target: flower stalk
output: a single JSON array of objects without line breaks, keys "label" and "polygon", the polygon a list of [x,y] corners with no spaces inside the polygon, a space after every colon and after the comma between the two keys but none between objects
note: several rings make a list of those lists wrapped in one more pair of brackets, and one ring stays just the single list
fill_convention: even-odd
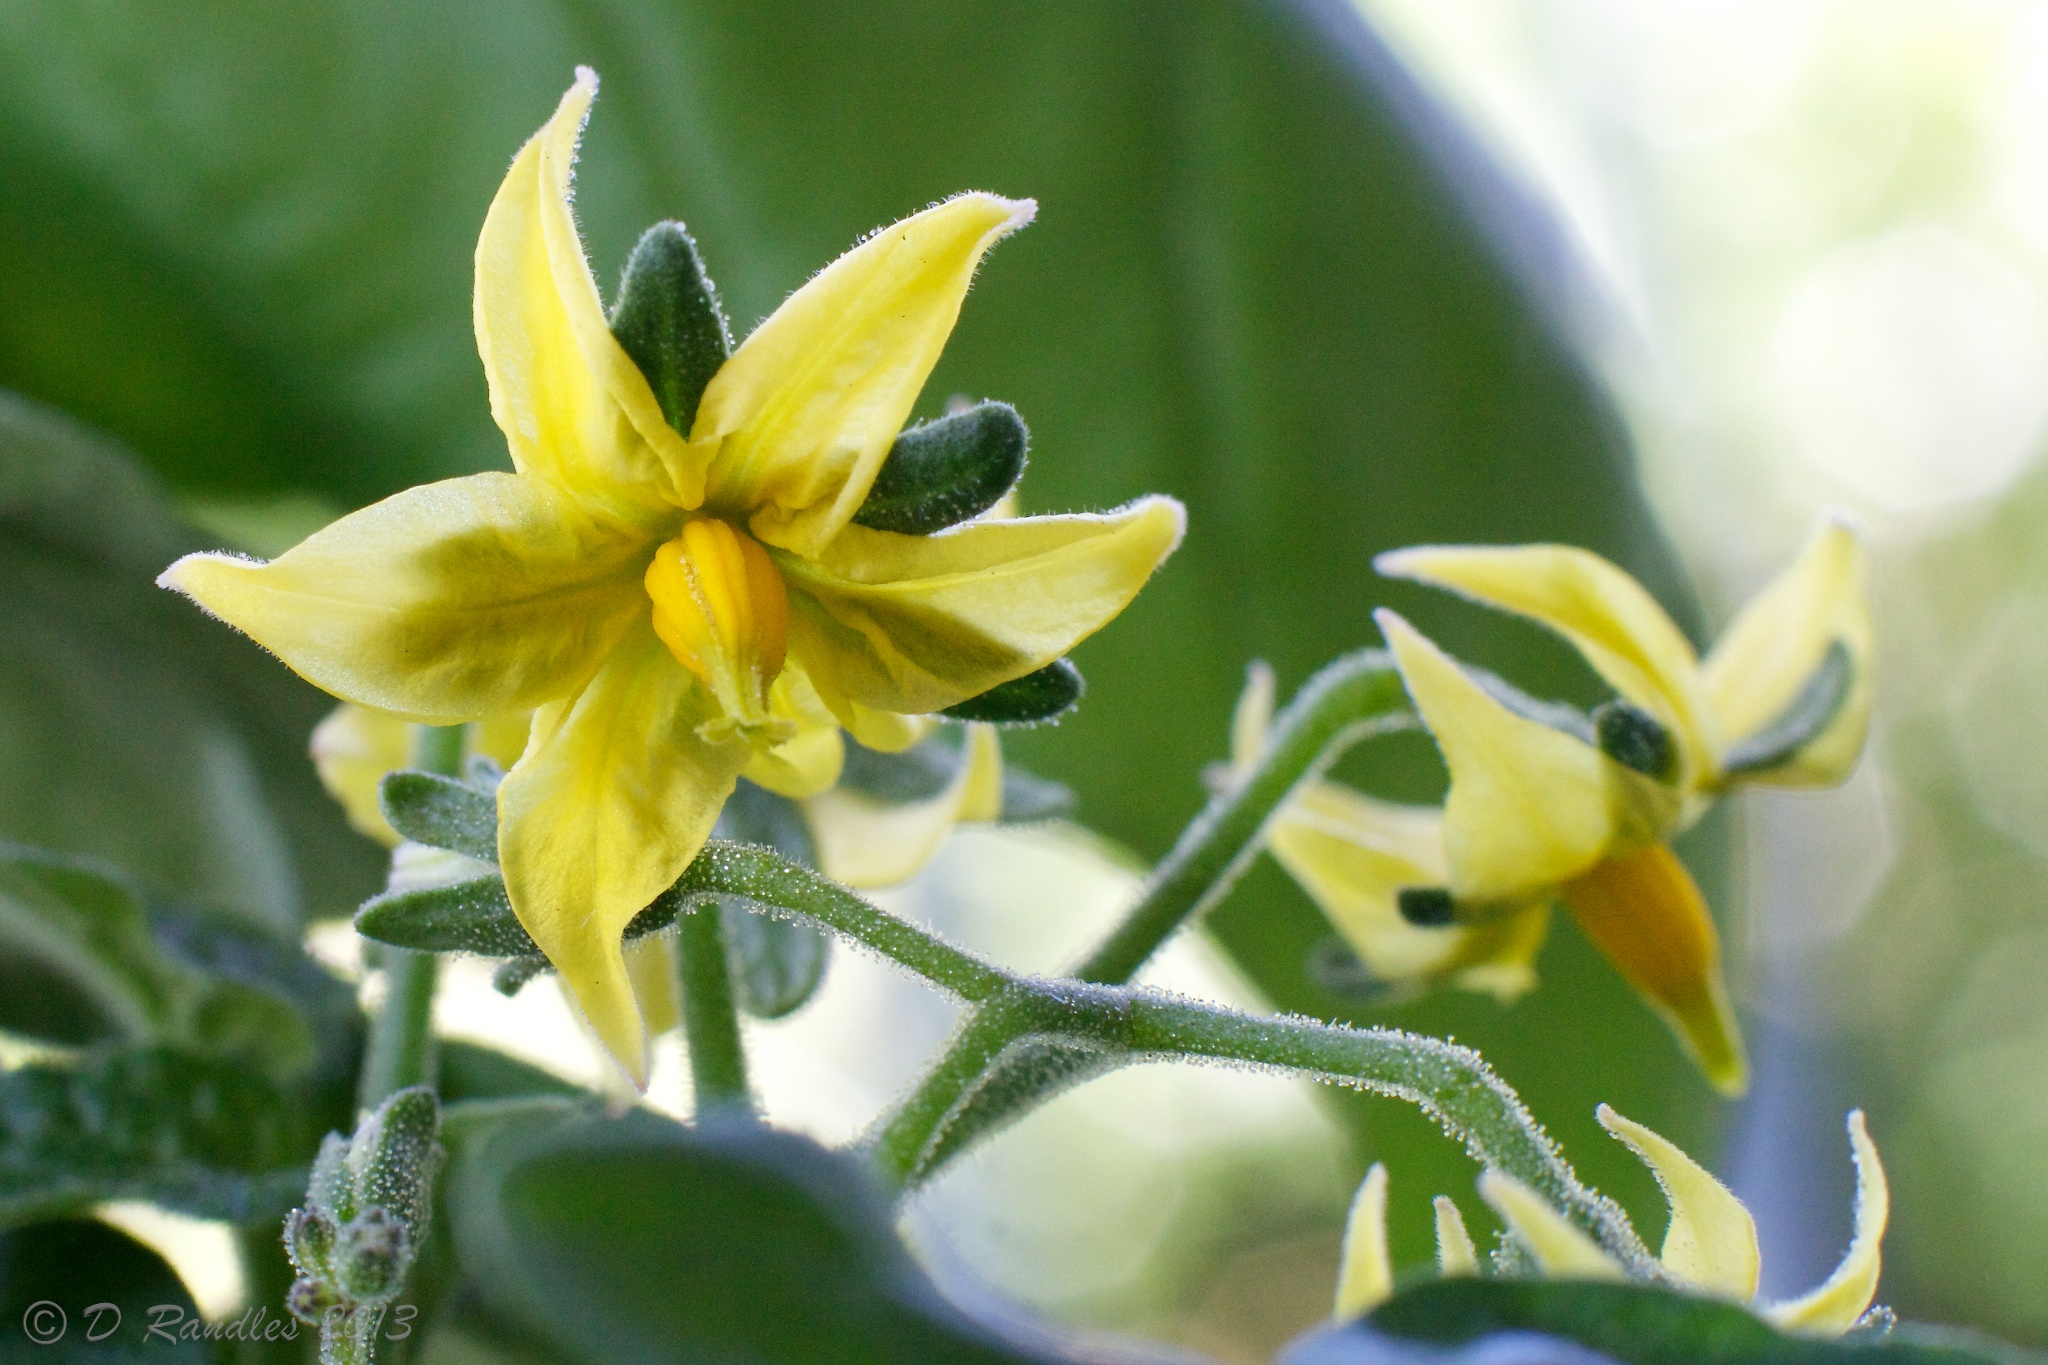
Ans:
[{"label": "flower stalk", "polygon": [[689,1057],[696,1112],[753,1112],[748,1071],[720,904],[706,900],[679,914],[675,961],[680,1015]]}]

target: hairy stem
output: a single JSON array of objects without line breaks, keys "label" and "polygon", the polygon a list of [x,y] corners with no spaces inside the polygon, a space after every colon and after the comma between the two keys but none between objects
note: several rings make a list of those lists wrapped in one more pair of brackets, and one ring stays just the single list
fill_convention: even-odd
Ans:
[{"label": "hairy stem", "polygon": [[701,1115],[716,1109],[731,1112],[752,1109],[748,1072],[720,907],[716,901],[706,901],[682,912],[677,920],[676,969],[680,1014],[689,1056],[697,1114]]},{"label": "hairy stem", "polygon": [[[438,959],[434,954],[379,945],[375,960],[384,972],[385,994],[370,1027],[359,1078],[358,1103],[363,1110],[373,1109],[394,1092],[411,1086],[434,1083],[437,1058],[431,1026],[432,1007],[438,976]],[[468,726],[456,725],[444,727],[416,726],[414,736],[416,768],[444,776],[460,776]]]}]

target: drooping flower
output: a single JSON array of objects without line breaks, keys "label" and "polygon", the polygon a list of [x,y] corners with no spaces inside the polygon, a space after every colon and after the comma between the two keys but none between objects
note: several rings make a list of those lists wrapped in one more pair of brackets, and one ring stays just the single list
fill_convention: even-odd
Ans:
[{"label": "drooping flower", "polygon": [[[1664,1278],[1679,1288],[1744,1304],[1781,1330],[1825,1336],[1838,1335],[1854,1327],[1872,1307],[1881,1271],[1881,1244],[1889,1213],[1888,1183],[1861,1111],[1853,1111],[1846,1120],[1857,1177],[1851,1245],[1833,1273],[1819,1287],[1795,1299],[1766,1305],[1757,1299],[1761,1262],[1754,1219],[1745,1206],[1718,1180],[1667,1139],[1601,1105],[1598,1120],[1650,1168],[1666,1198],[1671,1214],[1657,1264]],[[1479,1195],[1502,1220],[1539,1274],[1547,1278],[1625,1280],[1630,1272],[1534,1190],[1500,1171],[1488,1170],[1479,1179]],[[1393,1294],[1385,1225],[1387,1178],[1384,1168],[1375,1164],[1356,1196],[1346,1230],[1335,1312],[1339,1322],[1363,1316]],[[1447,1276],[1480,1274],[1478,1256],[1458,1208],[1445,1196],[1435,1198],[1439,1273]]]},{"label": "drooping flower", "polygon": [[947,337],[986,248],[1032,219],[1033,203],[965,193],[874,234],[801,287],[724,361],[698,399],[686,435],[671,425],[648,379],[611,331],[569,209],[572,160],[597,79],[582,69],[551,120],[519,153],[487,216],[476,257],[475,325],[496,418],[516,468],[417,487],[343,518],[268,564],[211,554],[180,559],[162,578],[343,700],[439,724],[533,708],[532,737],[498,790],[500,859],[512,905],[616,1059],[643,1082],[646,1046],[619,945],[625,924],[688,867],[741,772],[788,796],[810,796],[832,785],[841,726],[875,748],[902,747],[913,721],[1047,666],[1119,613],[1178,541],[1185,518],[1171,498],[1145,498],[1113,513],[973,522],[929,535],[876,530],[854,522]]},{"label": "drooping flower", "polygon": [[[1439,979],[1510,1002],[1535,984],[1533,961],[1548,931],[1550,904],[1537,900],[1511,914],[1476,925],[1417,925],[1402,915],[1397,904],[1402,888],[1443,885],[1447,879],[1442,810],[1378,800],[1326,779],[1313,779],[1298,786],[1267,826],[1264,846],[1319,907],[1375,981],[1395,986],[1423,985]],[[1231,740],[1233,774],[1247,773],[1265,751],[1274,702],[1274,677],[1265,663],[1253,663],[1234,713]]]},{"label": "drooping flower", "polygon": [[1721,973],[1718,935],[1702,895],[1668,844],[1723,792],[1740,785],[1808,787],[1839,784],[1858,761],[1868,728],[1870,630],[1861,547],[1849,527],[1831,519],[1816,533],[1793,566],[1740,613],[1703,664],[1670,618],[1632,577],[1597,555],[1569,547],[1423,547],[1380,556],[1380,571],[1445,586],[1482,602],[1529,617],[1561,634],[1619,694],[1590,715],[1530,698],[1461,666],[1390,610],[1376,613],[1414,703],[1443,752],[1451,780],[1442,825],[1446,878],[1400,892],[1403,911],[1420,922],[1482,923],[1557,898],[1635,989],[1664,1014],[1717,1088],[1738,1094],[1746,1084],[1746,1062]]}]

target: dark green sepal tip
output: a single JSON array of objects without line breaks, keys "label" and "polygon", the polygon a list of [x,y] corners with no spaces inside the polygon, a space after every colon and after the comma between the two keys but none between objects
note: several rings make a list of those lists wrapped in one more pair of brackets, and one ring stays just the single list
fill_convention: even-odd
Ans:
[{"label": "dark green sepal tip", "polygon": [[1067,659],[1059,659],[1039,669],[944,710],[941,714],[954,719],[1009,725],[1039,724],[1055,720],[1077,705],[1085,692],[1085,682],[1079,670]]},{"label": "dark green sepal tip", "polygon": [[1454,921],[1454,901],[1448,889],[1443,887],[1403,887],[1397,893],[1397,907],[1403,919],[1414,926],[1428,928],[1447,927]]},{"label": "dark green sepal tip", "polygon": [[1027,462],[1028,430],[1015,410],[1002,402],[985,401],[968,409],[904,431],[895,441],[854,521],[871,529],[917,535],[929,534],[973,518],[994,505],[1019,479]]},{"label": "dark green sepal tip", "polygon": [[624,269],[619,297],[610,319],[611,332],[646,377],[667,422],[680,433],[688,434],[705,388],[732,351],[731,332],[715,287],[706,273],[694,241],[680,222],[664,221],[648,229],[635,246]]},{"label": "dark green sepal tip", "polygon": [[1622,765],[1659,781],[1669,781],[1676,775],[1678,752],[1671,733],[1650,714],[1628,702],[1616,699],[1596,707],[1591,714],[1597,745],[1602,752]]}]

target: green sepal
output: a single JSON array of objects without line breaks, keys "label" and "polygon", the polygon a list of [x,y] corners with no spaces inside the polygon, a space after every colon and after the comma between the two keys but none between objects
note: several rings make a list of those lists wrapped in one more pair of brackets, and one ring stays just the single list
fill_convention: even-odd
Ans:
[{"label": "green sepal", "polygon": [[[768,1020],[787,1016],[808,1001],[822,982],[830,959],[830,939],[817,928],[767,915],[740,902],[724,900],[721,907],[726,943],[732,966],[732,983],[739,1005],[750,1015]],[[791,863],[815,868],[816,854],[808,824],[797,804],[742,778],[721,812],[713,837],[769,847]]]},{"label": "green sepal", "polygon": [[1590,714],[1598,749],[1616,762],[1660,782],[1671,782],[1676,775],[1679,755],[1676,743],[1669,730],[1650,713],[1618,697],[1598,706]]},{"label": "green sepal", "polygon": [[539,955],[539,948],[514,914],[501,876],[486,875],[445,886],[390,893],[373,898],[359,909],[354,926],[362,936],[396,947],[431,952],[458,952],[498,958],[531,958]]},{"label": "green sepal", "polygon": [[906,430],[898,436],[853,521],[870,529],[914,535],[928,535],[977,516],[998,502],[1022,474],[1027,460],[1028,431],[1015,410],[1003,402],[985,401],[969,409]]},{"label": "green sepal", "polygon": [[391,826],[406,839],[489,863],[497,862],[497,811],[495,797],[457,779],[425,772],[407,770],[387,773],[380,786],[380,803]]},{"label": "green sepal", "polygon": [[942,713],[950,718],[1006,725],[1030,725],[1055,721],[1074,708],[1085,694],[1085,682],[1079,670],[1064,657],[1026,675],[1001,684],[977,696],[945,709]]},{"label": "green sepal", "polygon": [[508,997],[516,996],[531,981],[552,969],[545,958],[528,956],[510,959],[501,963],[493,973],[492,983],[494,990]]},{"label": "green sepal", "polygon": [[706,272],[696,245],[681,222],[665,221],[650,227],[637,242],[624,268],[619,297],[610,319],[611,332],[646,377],[667,422],[687,437],[706,386],[732,352],[732,336],[715,287]]},{"label": "green sepal", "polygon": [[1792,760],[1799,751],[1825,731],[1849,696],[1856,668],[1844,643],[1833,641],[1818,667],[1784,711],[1766,726],[1731,746],[1724,758],[1724,771],[1731,776],[1772,769]]}]

